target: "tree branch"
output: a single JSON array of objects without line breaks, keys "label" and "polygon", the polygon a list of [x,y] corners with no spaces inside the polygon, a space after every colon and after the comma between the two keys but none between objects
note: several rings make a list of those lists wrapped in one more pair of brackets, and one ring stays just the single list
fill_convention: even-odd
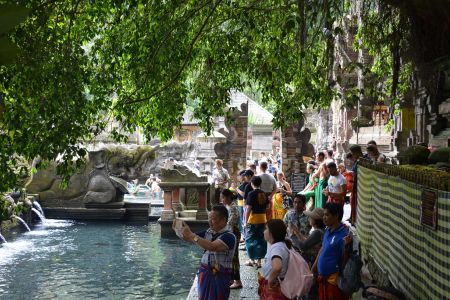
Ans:
[{"label": "tree branch", "polygon": [[150,99],[161,93],[166,90],[176,82],[187,65],[190,60],[191,55],[194,47],[204,30],[209,20],[214,13],[216,9],[223,0],[218,0],[213,8],[204,21],[201,27],[191,42],[185,59],[183,63],[174,76],[167,84],[158,90],[147,97],[133,100],[129,99],[124,104],[132,104],[145,101]]}]

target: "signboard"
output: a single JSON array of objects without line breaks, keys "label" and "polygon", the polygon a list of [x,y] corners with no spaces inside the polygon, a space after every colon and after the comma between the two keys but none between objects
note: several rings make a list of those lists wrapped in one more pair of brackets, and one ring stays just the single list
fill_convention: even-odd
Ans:
[{"label": "signboard", "polygon": [[415,130],[415,113],[414,108],[402,108],[401,111],[401,117],[402,127],[402,131],[406,132],[410,130]]},{"label": "signboard", "polygon": [[294,195],[304,189],[307,183],[306,178],[307,180],[308,174],[302,173],[296,173],[291,175],[291,187]]},{"label": "signboard", "polygon": [[437,226],[437,202],[438,196],[436,190],[428,189],[423,189],[421,199],[422,200],[420,220],[422,225],[424,225],[436,230]]}]

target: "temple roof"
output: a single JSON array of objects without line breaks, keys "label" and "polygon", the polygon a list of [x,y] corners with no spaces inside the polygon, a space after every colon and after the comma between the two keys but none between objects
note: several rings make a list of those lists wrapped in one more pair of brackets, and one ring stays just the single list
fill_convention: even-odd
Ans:
[{"label": "temple roof", "polygon": [[248,103],[248,110],[249,124],[264,125],[271,125],[272,123],[273,115],[268,111],[245,94],[241,92],[231,92],[231,100],[230,107],[236,107],[240,108],[242,103]]},{"label": "temple roof", "polygon": [[[243,93],[234,91],[229,94],[231,94],[231,100],[229,106],[232,107],[236,107],[240,108],[242,103],[248,103],[249,124],[260,125],[271,125],[272,123],[273,115],[268,111],[249,97]],[[193,117],[193,112],[187,108],[183,116],[182,125],[198,125],[199,121]]]}]

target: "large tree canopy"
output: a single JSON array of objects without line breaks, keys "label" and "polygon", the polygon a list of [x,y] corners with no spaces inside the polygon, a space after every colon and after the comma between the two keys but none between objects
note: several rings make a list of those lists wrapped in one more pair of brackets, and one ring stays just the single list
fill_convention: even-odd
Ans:
[{"label": "large tree canopy", "polygon": [[[274,102],[274,127],[281,127],[299,119],[303,107],[321,107],[329,105],[334,95],[332,71],[335,35],[342,34],[341,22],[351,7],[349,0],[177,0],[163,1],[115,0],[17,1],[0,0],[0,4],[22,3],[30,10],[29,17],[8,35],[20,51],[14,64],[0,66],[0,192],[15,184],[14,168],[18,155],[30,159],[39,155],[46,161],[61,156],[60,172],[66,173],[78,165],[71,163],[74,157],[83,157],[86,153],[79,145],[87,142],[104,129],[108,121],[114,119],[123,124],[121,130],[132,131],[139,125],[148,137],[153,136],[169,139],[172,135],[174,127],[179,126],[185,109],[189,104],[204,130],[212,130],[213,117],[225,114],[230,90],[257,89],[265,100]],[[112,134],[120,141],[121,135],[119,131]]]}]

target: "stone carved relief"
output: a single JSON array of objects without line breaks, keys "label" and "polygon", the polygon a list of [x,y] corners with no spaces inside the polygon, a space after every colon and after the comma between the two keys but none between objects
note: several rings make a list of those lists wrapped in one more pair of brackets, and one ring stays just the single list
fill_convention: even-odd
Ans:
[{"label": "stone carved relief", "polygon": [[231,119],[225,119],[225,128],[220,128],[218,131],[226,137],[226,142],[217,143],[214,147],[215,152],[218,158],[224,160],[224,166],[228,171],[232,178],[236,177],[238,172],[246,167],[247,149],[248,114],[248,108],[246,103],[242,103],[240,109],[232,108],[233,111]]},{"label": "stone carved relief", "polygon": [[105,164],[106,158],[106,151],[102,150],[98,151],[93,151],[89,152],[89,160],[94,169],[90,172],[86,195],[84,196],[83,201],[86,207],[95,205],[114,204],[119,206],[123,205],[124,194],[128,193],[126,181],[114,176],[110,176]]},{"label": "stone carved relief", "polygon": [[186,188],[186,197],[184,202],[185,208],[185,209],[189,210],[196,209],[198,208],[199,196],[199,194],[198,189],[194,188]]},{"label": "stone carved relief", "polygon": [[[83,207],[87,203],[104,203],[121,202],[117,198],[121,189],[122,196],[125,191],[126,182],[120,177],[147,179],[149,175],[159,173],[163,162],[169,157],[190,157],[196,150],[194,143],[175,143],[169,143],[163,147],[139,146],[127,147],[112,145],[97,151],[90,151],[86,166],[70,178],[69,185],[66,189],[60,189],[61,178],[56,175],[56,162],[50,162],[48,167],[33,174],[26,185],[27,193],[38,194],[44,207]],[[114,188],[116,192],[107,192],[101,186],[105,185],[109,191]],[[32,164],[38,164],[37,158]],[[200,179],[205,182],[208,179]]]}]

